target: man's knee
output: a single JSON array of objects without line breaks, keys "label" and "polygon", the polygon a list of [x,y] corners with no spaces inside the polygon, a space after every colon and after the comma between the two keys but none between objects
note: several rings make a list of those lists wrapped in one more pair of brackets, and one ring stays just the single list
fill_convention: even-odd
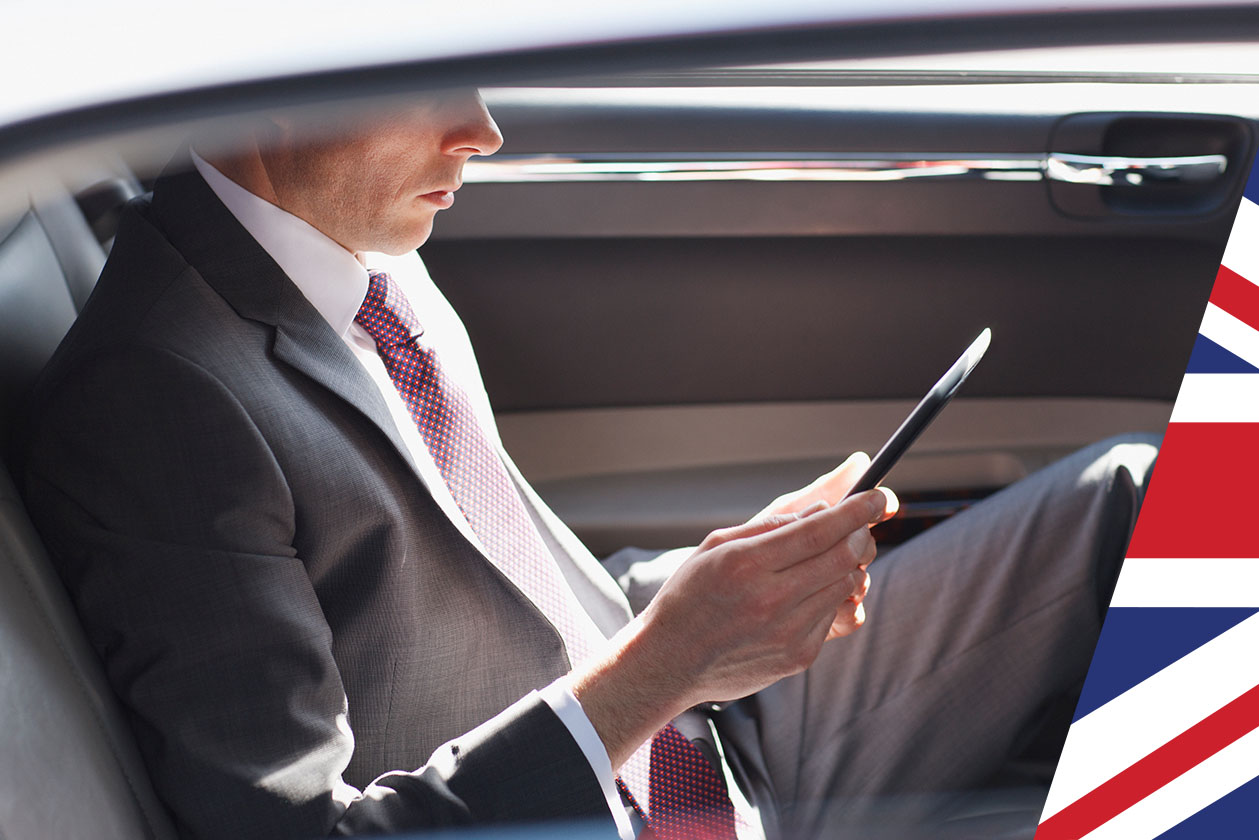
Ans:
[{"label": "man's knee", "polygon": [[1114,523],[1118,532],[1122,533],[1124,546],[1136,520],[1158,453],[1161,437],[1149,434],[1129,434],[1109,438],[1084,449],[1067,460],[1074,461],[1078,474],[1076,487],[1092,499],[1096,515]]},{"label": "man's knee", "polygon": [[1105,615],[1157,456],[1162,437],[1149,434],[1129,434],[1103,440],[1076,454],[1082,463],[1077,484],[1079,491],[1085,495],[1096,534],[1094,571],[1099,615]]},{"label": "man's knee", "polygon": [[1147,433],[1133,433],[1108,438],[1084,449],[1081,453],[1089,462],[1081,473],[1081,480],[1101,484],[1105,490],[1118,483],[1119,489],[1129,486],[1142,497],[1161,444],[1161,436]]}]

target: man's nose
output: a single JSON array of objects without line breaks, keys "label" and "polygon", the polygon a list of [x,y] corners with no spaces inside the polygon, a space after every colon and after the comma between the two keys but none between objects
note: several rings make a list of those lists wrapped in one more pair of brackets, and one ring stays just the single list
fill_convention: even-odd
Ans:
[{"label": "man's nose", "polygon": [[458,116],[446,134],[443,151],[449,154],[490,155],[497,151],[503,143],[503,138],[478,91],[471,91],[455,99],[455,104]]}]

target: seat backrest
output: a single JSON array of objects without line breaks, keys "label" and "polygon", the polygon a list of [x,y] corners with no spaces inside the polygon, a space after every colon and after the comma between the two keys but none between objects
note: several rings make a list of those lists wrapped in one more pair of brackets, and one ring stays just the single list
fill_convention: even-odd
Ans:
[{"label": "seat backrest", "polygon": [[[8,439],[25,393],[76,317],[78,308],[71,293],[67,273],[59,260],[48,231],[33,207],[6,225],[0,223],[0,441]],[[98,273],[104,260],[103,252],[92,236],[76,254],[77,262],[71,269],[76,281],[91,270],[92,263],[83,253],[91,254],[90,247],[96,247],[95,269]],[[73,207],[73,201],[66,195],[65,200]]]},{"label": "seat backrest", "polygon": [[[0,707],[5,714],[0,726],[0,837],[5,840],[174,838],[170,820],[153,791],[129,729],[7,471],[0,466]],[[104,252],[71,196],[67,194],[38,201],[19,218],[0,224],[0,436],[9,434],[24,394],[72,322],[104,261]]]}]

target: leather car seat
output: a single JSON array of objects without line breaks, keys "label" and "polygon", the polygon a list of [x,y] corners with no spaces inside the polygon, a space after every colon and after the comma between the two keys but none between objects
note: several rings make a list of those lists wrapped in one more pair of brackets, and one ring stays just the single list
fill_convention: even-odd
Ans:
[{"label": "leather car seat", "polygon": [[[0,467],[0,711],[0,837],[4,840],[125,840],[174,838],[170,819],[154,793],[127,724],[6,470]],[[37,200],[20,217],[0,222],[0,435],[8,437],[24,394],[74,319],[104,263],[105,251],[73,197],[65,193]]]}]

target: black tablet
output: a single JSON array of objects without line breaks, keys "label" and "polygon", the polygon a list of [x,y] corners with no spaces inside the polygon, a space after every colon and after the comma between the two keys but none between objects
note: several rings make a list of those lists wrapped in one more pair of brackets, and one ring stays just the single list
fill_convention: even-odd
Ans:
[{"label": "black tablet", "polygon": [[848,496],[874,488],[881,482],[896,463],[950,400],[983,356],[990,343],[991,329],[985,328],[941,378],[934,385],[877,453],[869,466],[849,492]]}]

